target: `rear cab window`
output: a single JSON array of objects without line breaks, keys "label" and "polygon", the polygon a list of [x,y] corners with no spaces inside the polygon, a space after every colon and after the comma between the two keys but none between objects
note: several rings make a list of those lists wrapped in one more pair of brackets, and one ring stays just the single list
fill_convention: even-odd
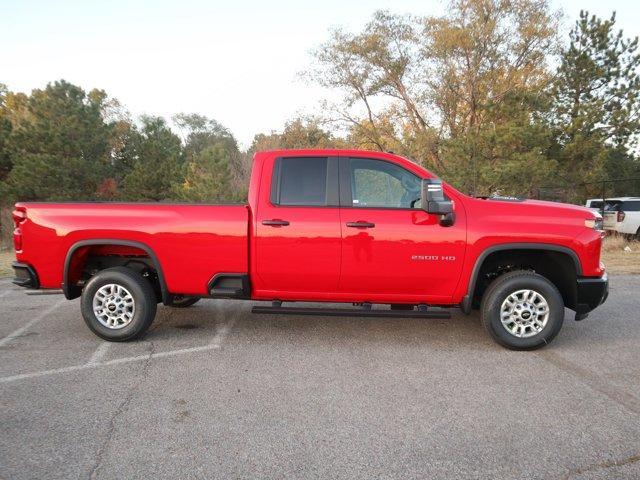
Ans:
[{"label": "rear cab window", "polygon": [[279,206],[337,206],[338,201],[337,182],[337,158],[321,157],[285,157],[276,159],[273,172],[270,199],[272,204]]}]

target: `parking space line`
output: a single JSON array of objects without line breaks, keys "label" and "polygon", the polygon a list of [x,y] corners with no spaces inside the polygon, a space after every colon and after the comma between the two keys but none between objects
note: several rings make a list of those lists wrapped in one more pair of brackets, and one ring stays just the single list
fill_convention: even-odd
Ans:
[{"label": "parking space line", "polygon": [[87,364],[90,365],[98,363],[103,358],[111,343],[107,341],[103,341],[97,348],[94,352]]},{"label": "parking space line", "polygon": [[[34,372],[15,375],[0,378],[0,383],[9,383],[14,381],[77,371],[93,368],[132,363],[158,358],[163,358],[193,353],[204,352],[219,349],[224,339],[227,335],[235,322],[235,319],[220,326],[211,342],[207,345],[176,350],[165,351],[128,357],[119,358],[107,361],[98,361],[94,363],[89,362],[84,364]],[[96,349],[95,356],[98,351]]]},{"label": "parking space line", "polygon": [[24,325],[10,334],[0,340],[0,347],[5,345],[15,338],[21,336],[24,332],[37,323],[42,320],[56,309],[67,300],[61,300],[56,303]]}]

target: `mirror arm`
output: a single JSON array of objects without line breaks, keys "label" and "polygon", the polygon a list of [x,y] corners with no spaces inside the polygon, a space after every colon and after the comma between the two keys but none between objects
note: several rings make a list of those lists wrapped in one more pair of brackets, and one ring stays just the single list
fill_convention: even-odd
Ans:
[{"label": "mirror arm", "polygon": [[452,226],[455,222],[455,212],[451,212],[440,216],[439,224],[444,227],[448,227]]}]

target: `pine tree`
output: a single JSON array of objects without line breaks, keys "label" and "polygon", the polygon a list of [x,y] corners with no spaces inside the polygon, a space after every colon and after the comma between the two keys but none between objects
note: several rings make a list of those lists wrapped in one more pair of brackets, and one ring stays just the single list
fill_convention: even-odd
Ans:
[{"label": "pine tree", "polygon": [[170,199],[172,195],[172,183],[180,179],[184,158],[180,138],[174,134],[162,118],[145,116],[142,120],[142,126],[140,130],[132,134],[127,147],[130,161],[134,165],[124,178],[123,197],[128,200],[143,201],[160,201]]},{"label": "pine tree", "polygon": [[608,20],[603,20],[582,10],[580,16],[570,34],[570,44],[563,52],[552,91],[553,101],[553,122],[555,129],[555,146],[552,155],[559,160],[563,177],[568,184],[577,185],[586,182],[595,182],[578,191],[583,196],[600,193],[601,186],[597,181],[610,176],[619,176],[621,171],[633,170],[633,165],[625,165],[633,160],[629,153],[637,140],[637,133],[640,129],[640,56],[638,52],[638,38],[626,39],[621,31],[615,32],[615,14]]},{"label": "pine tree", "polygon": [[110,127],[103,121],[102,113],[107,94],[99,90],[93,90],[87,94],[84,90],[65,81],[59,81],[48,85],[44,90],[34,90],[29,97],[18,93],[6,101],[13,101],[14,106],[11,131],[5,143],[11,157],[12,169],[6,180],[6,188],[11,196],[24,200],[75,200],[95,198],[98,184],[109,169],[109,143]]}]

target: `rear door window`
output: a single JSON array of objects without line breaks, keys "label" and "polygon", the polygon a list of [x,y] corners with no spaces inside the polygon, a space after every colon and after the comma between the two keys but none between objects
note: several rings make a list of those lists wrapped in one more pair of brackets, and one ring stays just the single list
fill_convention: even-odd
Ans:
[{"label": "rear door window", "polygon": [[272,203],[284,206],[327,206],[327,185],[328,161],[327,157],[290,157],[278,159],[274,171],[271,196]]},{"label": "rear door window", "polygon": [[620,210],[627,212],[639,212],[640,210],[640,200],[636,201],[626,201],[622,203]]}]

